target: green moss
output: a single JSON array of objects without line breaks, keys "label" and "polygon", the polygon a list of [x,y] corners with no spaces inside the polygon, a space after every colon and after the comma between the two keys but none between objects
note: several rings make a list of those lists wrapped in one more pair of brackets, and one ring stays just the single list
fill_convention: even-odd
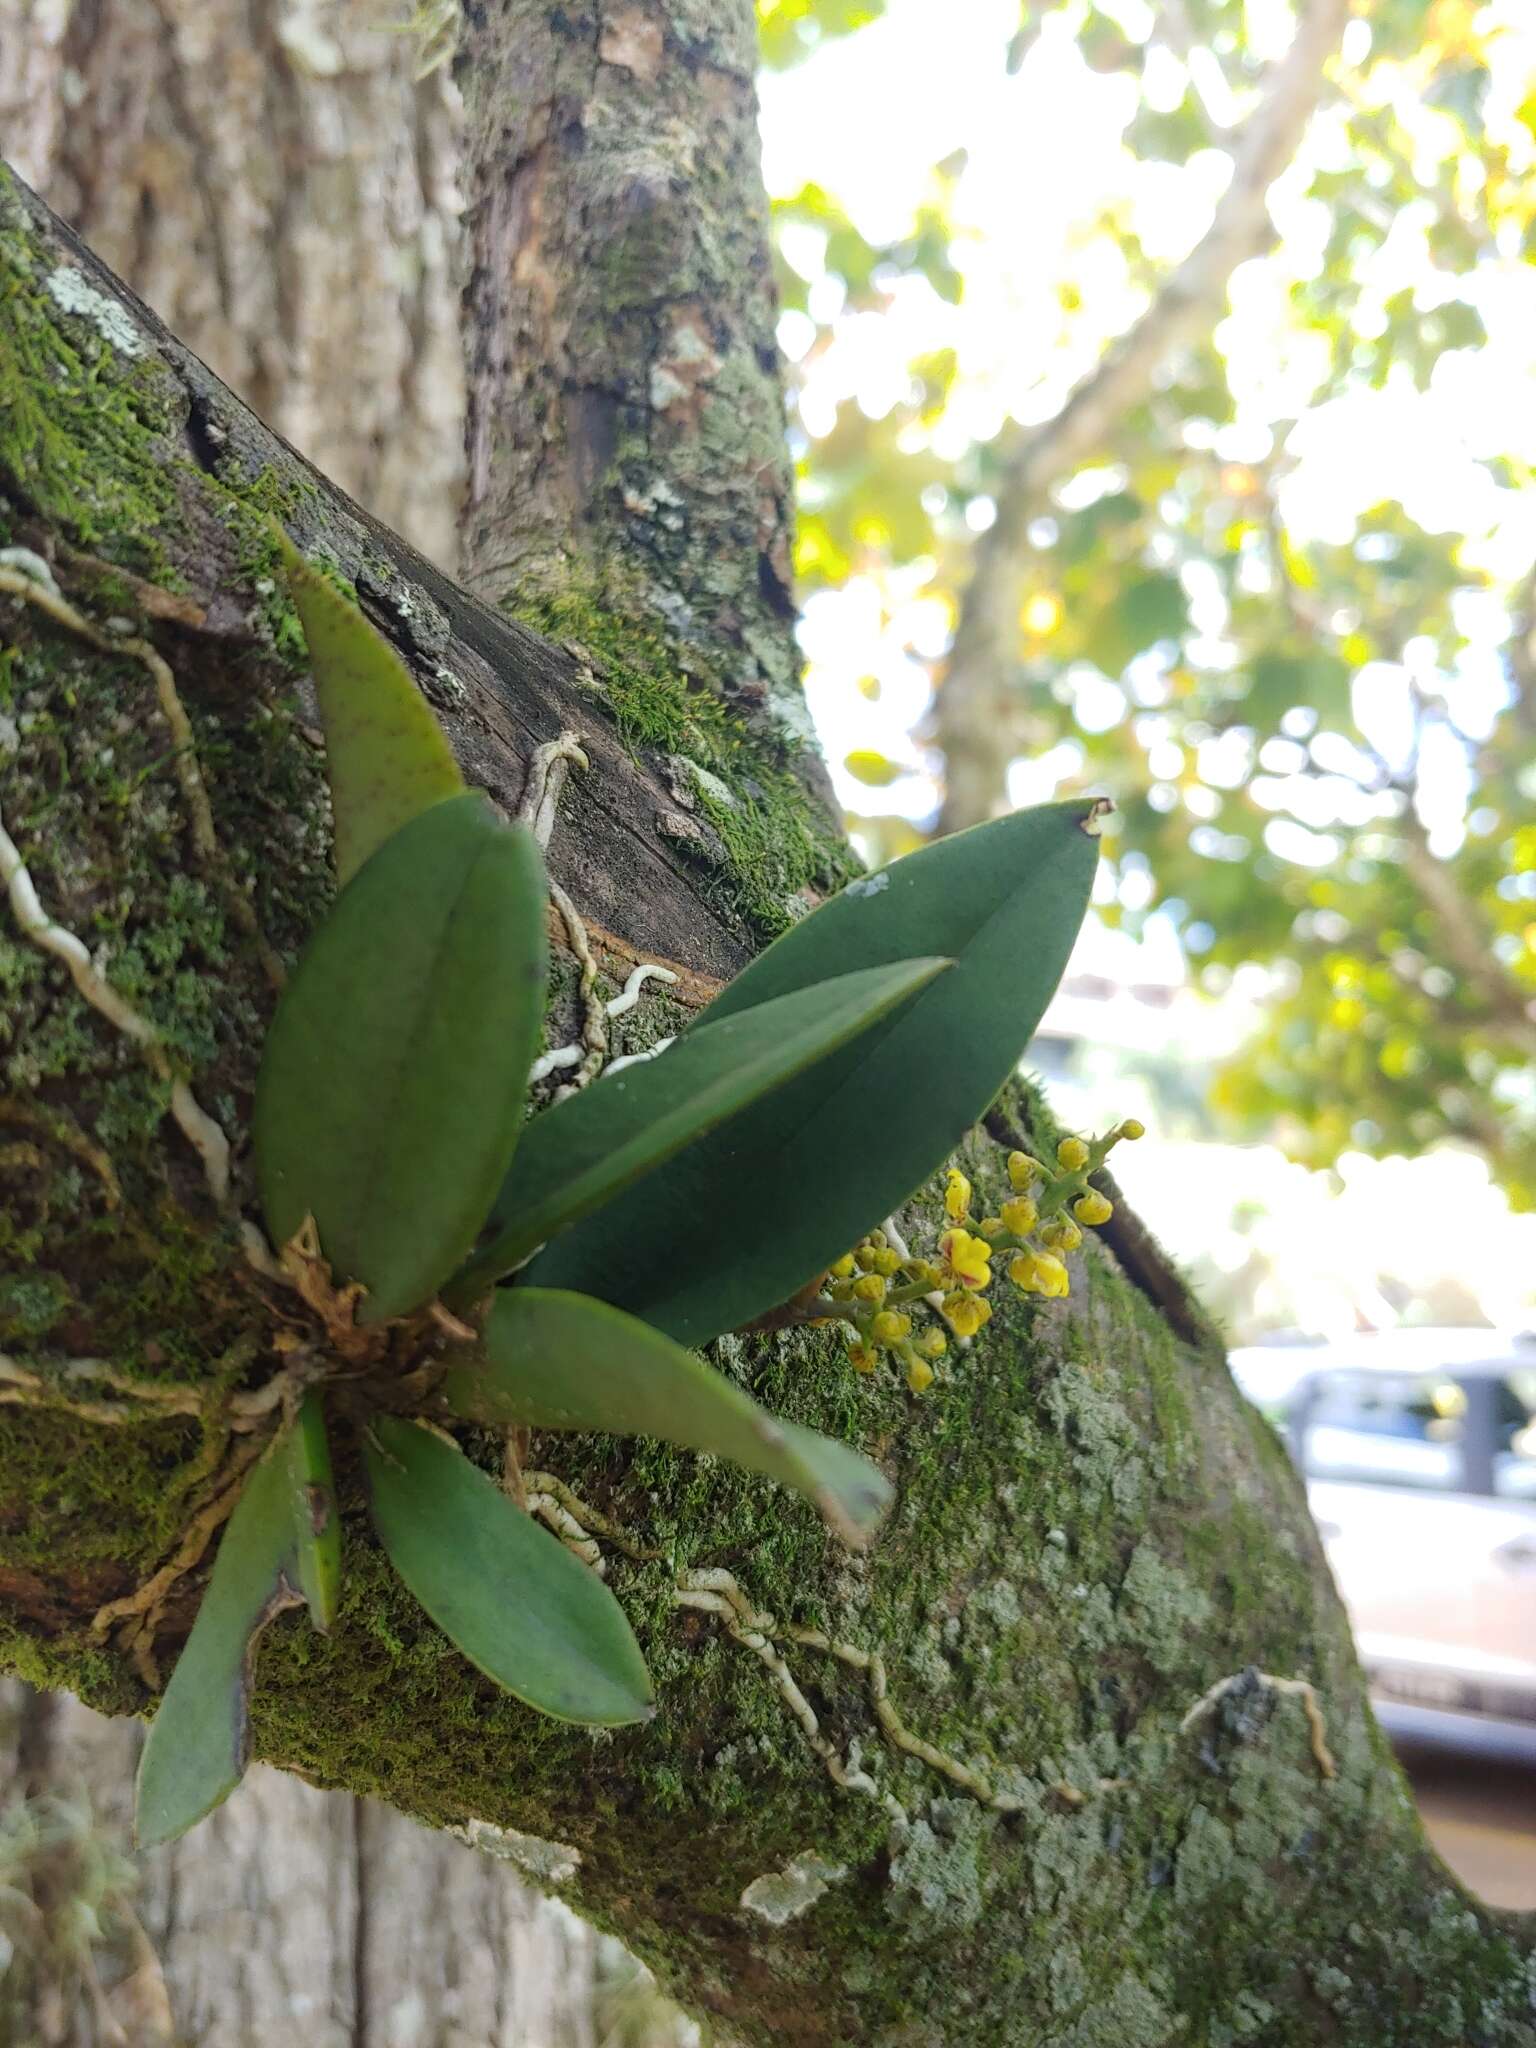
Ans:
[{"label": "green moss", "polygon": [[175,387],[151,357],[125,353],[84,314],[66,310],[48,290],[50,274],[39,274],[19,227],[11,173],[0,165],[0,468],[10,473],[40,512],[73,532],[83,546],[157,582],[174,581],[157,536],[172,514],[176,489],[164,447],[175,426]]},{"label": "green moss", "polygon": [[651,628],[631,621],[615,604],[572,588],[518,605],[518,617],[587,662],[594,696],[613,718],[622,742],[633,755],[679,756],[693,768],[689,798],[725,850],[724,866],[703,874],[701,894],[760,939],[777,936],[815,900],[852,877],[858,866],[845,841],[817,817],[790,765],[772,754],[724,705],[703,677],[691,682],[677,653]]}]

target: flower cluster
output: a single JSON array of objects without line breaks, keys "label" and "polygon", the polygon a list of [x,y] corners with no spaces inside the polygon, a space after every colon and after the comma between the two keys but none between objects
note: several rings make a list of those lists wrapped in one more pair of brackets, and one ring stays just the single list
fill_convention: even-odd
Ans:
[{"label": "flower cluster", "polygon": [[1117,1141],[1144,1136],[1144,1126],[1128,1118],[1099,1139],[1064,1138],[1049,1165],[1020,1150],[1009,1154],[1007,1168],[1012,1195],[995,1214],[972,1218],[973,1186],[959,1169],[948,1170],[944,1194],[945,1227],[932,1257],[913,1256],[891,1227],[873,1231],[830,1269],[824,1293],[846,1324],[850,1361],[859,1372],[874,1372],[884,1352],[895,1356],[913,1393],[923,1393],[934,1380],[934,1362],[945,1356],[949,1339],[935,1322],[914,1335],[914,1319],[924,1308],[938,1315],[957,1339],[968,1339],[982,1330],[993,1312],[985,1295],[994,1277],[993,1260],[1006,1260],[1007,1279],[1023,1293],[1058,1299],[1071,1292],[1066,1256],[1082,1244],[1083,1228],[1100,1226],[1112,1216],[1112,1203],[1089,1182]]}]

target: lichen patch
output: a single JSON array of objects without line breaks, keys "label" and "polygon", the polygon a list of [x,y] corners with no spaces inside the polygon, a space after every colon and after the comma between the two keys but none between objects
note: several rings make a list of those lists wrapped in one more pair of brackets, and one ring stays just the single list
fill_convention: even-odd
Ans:
[{"label": "lichen patch", "polygon": [[450,1831],[469,1846],[497,1859],[512,1864],[540,1884],[555,1885],[568,1881],[579,1870],[582,1860],[580,1852],[575,1846],[492,1824],[476,1817],[472,1817]]},{"label": "lichen patch", "polygon": [[743,1891],[740,1902],[743,1909],[775,1926],[781,1926],[810,1909],[831,1885],[846,1877],[846,1866],[830,1862],[815,1852],[807,1851],[795,1856],[779,1872],[767,1873],[753,1880]]},{"label": "lichen patch", "polygon": [[123,307],[90,285],[79,270],[70,265],[59,265],[44,279],[47,291],[61,310],[87,319],[106,342],[124,356],[135,357],[144,353],[144,338]]}]

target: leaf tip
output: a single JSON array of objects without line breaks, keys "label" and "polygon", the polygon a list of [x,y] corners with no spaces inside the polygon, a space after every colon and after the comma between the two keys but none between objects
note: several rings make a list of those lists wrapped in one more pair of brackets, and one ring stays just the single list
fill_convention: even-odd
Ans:
[{"label": "leaf tip", "polygon": [[1115,812],[1115,805],[1109,797],[1101,796],[1092,800],[1087,811],[1079,820],[1079,828],[1088,836],[1095,839],[1101,837],[1107,820]]}]

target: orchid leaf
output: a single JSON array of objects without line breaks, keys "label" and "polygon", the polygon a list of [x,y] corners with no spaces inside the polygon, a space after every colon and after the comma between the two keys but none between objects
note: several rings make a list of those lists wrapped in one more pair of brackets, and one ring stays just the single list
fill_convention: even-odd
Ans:
[{"label": "orchid leaf", "polygon": [[395,831],[432,805],[463,792],[464,782],[438,721],[398,654],[352,602],[302,556],[279,528],[285,574],[306,638],[326,742],[326,762],[333,803],[335,860],[339,880],[345,884]]},{"label": "orchid leaf", "polygon": [[487,1224],[487,1239],[447,1292],[451,1302],[468,1302],[562,1229],[612,1198],[674,1154],[867,1029],[944,969],[944,960],[915,960],[845,976],[790,994],[693,1033],[659,1057],[628,1068],[549,1108],[529,1125]]},{"label": "orchid leaf", "polygon": [[546,975],[545,888],[540,854],[528,831],[501,823],[481,795],[467,794],[436,805],[394,834],[345,888],[303,955],[275,1013],[259,1074],[252,1123],[256,1170],[269,1230],[282,1247],[313,1217],[322,1254],[338,1279],[366,1289],[358,1320],[372,1323],[423,1306],[467,1256],[511,1160],[522,1124],[526,1078],[542,1017]]},{"label": "orchid leaf", "polygon": [[339,1596],[341,1567],[340,1524],[321,1394],[313,1388],[301,1403],[295,1423],[284,1439],[290,1507],[294,1520],[294,1552],[297,1583],[315,1627],[326,1632],[335,1620]]},{"label": "orchid leaf", "polygon": [[562,1720],[606,1727],[645,1720],[653,1714],[652,1691],[640,1651],[618,1602],[601,1580],[519,1507],[451,1444],[416,1424],[387,1416],[374,1423],[367,1446],[367,1467],[374,1522],[384,1549],[409,1590],[448,1638],[478,1668],[530,1706]]},{"label": "orchid leaf", "polygon": [[293,1491],[292,1430],[253,1469],[221,1537],[211,1576],[191,1631],[152,1722],[140,1762],[136,1798],[136,1838],[142,1848],[176,1839],[218,1806],[238,1785],[249,1760],[249,1699],[255,1643],[264,1626],[283,1609],[303,1603]]},{"label": "orchid leaf", "polygon": [[710,1452],[808,1495],[845,1541],[862,1545],[889,1505],[892,1490],[878,1469],[850,1446],[771,1416],[737,1385],[643,1322],[586,1296],[519,1286],[498,1295],[485,1328],[482,1358],[451,1368],[442,1390],[444,1402],[456,1415],[504,1428],[515,1425],[653,1436],[693,1450]]},{"label": "orchid leaf", "polygon": [[956,964],[858,1038],[685,1150],[550,1244],[526,1271],[533,1285],[592,1294],[629,1311],[692,1347],[785,1301],[897,1207],[937,1169],[1014,1071],[1062,974],[1089,900],[1099,850],[1092,829],[1099,807],[1086,799],[1021,811],[935,843],[855,883],[788,931],[734,979],[691,1028],[695,1033],[824,980],[922,955],[949,956]]}]

